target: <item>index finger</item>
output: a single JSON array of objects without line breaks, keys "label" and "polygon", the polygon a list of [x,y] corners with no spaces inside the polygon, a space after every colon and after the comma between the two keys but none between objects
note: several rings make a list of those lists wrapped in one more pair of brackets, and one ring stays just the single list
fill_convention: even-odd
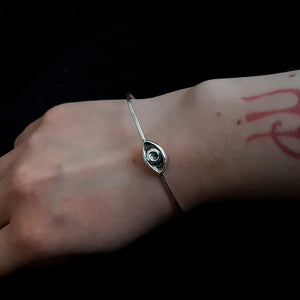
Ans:
[{"label": "index finger", "polygon": [[8,224],[10,219],[11,209],[12,202],[8,196],[9,189],[8,191],[8,189],[9,183],[11,179],[11,175],[13,162],[15,161],[15,151],[13,148],[13,150],[4,155],[5,156],[0,157],[0,228]]},{"label": "index finger", "polygon": [[11,273],[23,265],[25,265],[25,261],[20,252],[20,249],[18,249],[14,246],[13,239],[12,229],[11,231],[12,226],[9,223],[8,225],[1,229],[0,232],[0,277],[6,276],[7,275]]}]

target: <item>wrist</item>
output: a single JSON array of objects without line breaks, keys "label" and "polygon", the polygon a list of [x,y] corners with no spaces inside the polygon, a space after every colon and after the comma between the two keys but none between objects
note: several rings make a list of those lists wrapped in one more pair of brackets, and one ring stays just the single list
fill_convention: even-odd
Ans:
[{"label": "wrist", "polygon": [[229,80],[212,80],[201,83],[197,86],[177,91],[149,99],[136,100],[134,104],[142,126],[147,138],[157,143],[166,151],[168,158],[168,164],[164,174],[177,200],[184,211],[191,209],[201,204],[223,198],[232,194],[236,180],[234,161],[233,140],[240,138],[241,131],[237,131],[236,116],[231,115],[234,105],[231,99],[236,90],[233,83]]},{"label": "wrist", "polygon": [[[204,98],[201,92],[192,87],[163,95],[149,99],[135,100],[134,105],[142,127],[147,138],[157,143],[166,151],[168,159],[168,164],[164,174],[178,202],[184,211],[208,200],[207,196],[201,190],[201,184],[199,184],[203,173],[201,166],[206,166],[208,153],[206,144],[205,130],[200,129],[206,125],[205,116],[207,112],[207,105],[203,102]],[[202,180],[202,184],[205,184],[205,180]]]},{"label": "wrist", "polygon": [[229,135],[224,127],[224,123],[220,123],[220,111],[222,111],[223,103],[218,103],[216,97],[216,81],[206,81],[196,86],[183,90],[177,95],[165,95],[173,98],[174,113],[173,118],[171,123],[166,124],[170,130],[169,135],[168,146],[170,154],[170,165],[168,169],[167,175],[179,202],[185,211],[202,204],[220,199],[226,194],[230,192],[228,161],[231,161],[228,155],[224,150],[228,146],[224,135]]}]

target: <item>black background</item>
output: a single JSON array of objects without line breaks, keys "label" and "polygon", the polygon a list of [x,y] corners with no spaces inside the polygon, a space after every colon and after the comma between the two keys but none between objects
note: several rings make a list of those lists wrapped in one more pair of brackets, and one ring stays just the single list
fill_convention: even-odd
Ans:
[{"label": "black background", "polygon": [[[1,68],[0,151],[2,155],[11,150],[15,138],[25,127],[55,105],[60,103],[90,100],[123,98],[127,90],[133,91],[137,98],[149,97],[194,85],[208,79],[259,75],[300,69],[300,51],[297,18],[291,13],[293,9],[252,7],[246,4],[236,7],[203,4],[199,7],[162,6],[143,9],[115,2],[111,6],[100,7],[98,2],[42,1],[37,4],[30,4],[26,1],[2,6],[0,13],[1,37],[0,64]],[[50,289],[64,290],[74,296],[80,289],[92,294],[107,288],[100,279],[114,273],[133,272],[139,274],[158,272],[172,272],[179,277],[195,273],[196,277],[232,273],[242,276],[250,273],[256,276],[269,272],[296,268],[298,254],[299,204],[291,201],[229,201],[205,205],[200,207],[142,237],[131,245],[115,253],[83,256],[64,264],[40,269],[22,269],[0,281],[0,285],[8,287],[19,286],[23,292],[41,286]]]}]

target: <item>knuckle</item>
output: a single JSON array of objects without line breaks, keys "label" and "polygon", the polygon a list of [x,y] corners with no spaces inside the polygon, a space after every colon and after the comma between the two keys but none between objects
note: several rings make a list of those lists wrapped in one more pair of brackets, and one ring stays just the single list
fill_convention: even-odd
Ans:
[{"label": "knuckle", "polygon": [[14,143],[14,147],[16,147],[20,144],[23,143],[24,147],[22,148],[27,151],[31,149],[35,149],[37,144],[38,145],[39,145],[42,139],[41,138],[41,133],[38,131],[40,130],[35,130],[35,131],[25,137],[25,136],[23,133],[18,136],[15,140]]},{"label": "knuckle", "polygon": [[41,254],[46,252],[48,247],[48,236],[45,227],[36,225],[38,224],[33,224],[33,222],[26,222],[28,223],[23,222],[18,228],[15,232],[15,241],[18,247],[20,247],[26,251],[34,251],[35,254]]},{"label": "knuckle", "polygon": [[27,143],[30,149],[31,148],[35,148],[35,146],[40,144],[41,140],[41,134],[39,130],[35,130],[28,138],[28,142]]},{"label": "knuckle", "polygon": [[23,194],[25,194],[29,193],[32,189],[32,184],[33,180],[32,179],[32,175],[30,171],[24,167],[19,167],[14,173],[12,176],[11,181],[11,183],[13,190]]}]

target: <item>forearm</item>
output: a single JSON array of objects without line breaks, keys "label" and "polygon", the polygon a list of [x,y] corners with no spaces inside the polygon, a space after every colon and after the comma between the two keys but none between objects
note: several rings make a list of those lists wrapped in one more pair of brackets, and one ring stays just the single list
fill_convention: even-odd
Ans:
[{"label": "forearm", "polygon": [[[178,200],[185,210],[192,208],[204,202],[228,198],[300,198],[300,142],[299,137],[300,113],[300,71],[264,76],[211,80],[190,88],[165,95],[152,99],[152,104],[156,100],[160,100],[162,115],[144,122],[148,125],[148,130],[155,129],[154,122],[161,122],[159,131],[151,132],[153,137],[158,137],[169,155],[169,164],[166,175]],[[164,109],[164,105],[169,106],[168,110]]]},{"label": "forearm", "polygon": [[[204,140],[199,144],[199,148],[204,146],[207,157],[203,163],[199,161],[198,188],[197,194],[199,197],[192,206],[201,200],[201,194],[207,199],[226,197],[251,198],[300,198],[300,162],[299,158],[300,149],[299,145],[300,105],[300,72],[292,72],[266,76],[262,76],[234,79],[216,80],[195,88],[195,98],[199,103],[203,102],[202,106],[206,113],[201,115],[202,121],[198,119],[197,123],[198,135]],[[198,112],[200,116],[201,103]]]}]

